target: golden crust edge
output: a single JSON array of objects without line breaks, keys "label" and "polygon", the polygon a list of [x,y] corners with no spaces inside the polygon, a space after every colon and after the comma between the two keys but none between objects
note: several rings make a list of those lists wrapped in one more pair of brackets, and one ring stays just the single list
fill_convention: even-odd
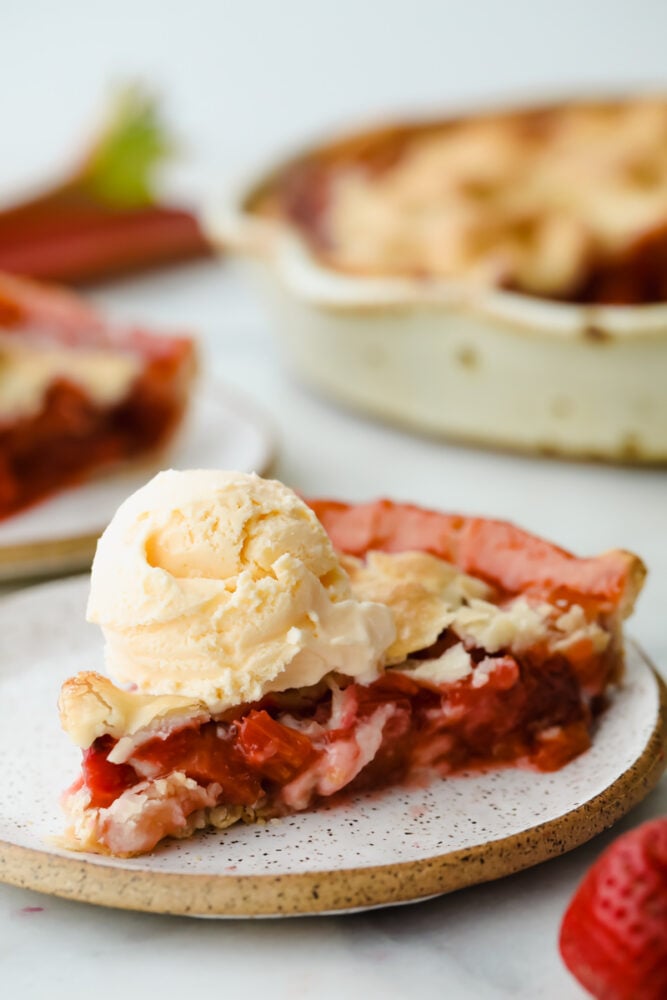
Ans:
[{"label": "golden crust edge", "polygon": [[160,720],[177,717],[186,718],[208,714],[208,710],[204,703],[198,699],[174,695],[144,694],[126,691],[116,685],[108,678],[94,671],[84,671],[64,681],[58,702],[61,725],[63,729],[78,746],[89,747],[97,737],[108,733],[119,739],[124,736],[131,736]]}]

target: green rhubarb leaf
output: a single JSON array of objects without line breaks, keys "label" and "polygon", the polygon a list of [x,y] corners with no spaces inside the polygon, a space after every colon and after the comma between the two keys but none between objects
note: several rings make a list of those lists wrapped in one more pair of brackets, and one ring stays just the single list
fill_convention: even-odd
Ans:
[{"label": "green rhubarb leaf", "polygon": [[136,208],[152,204],[155,199],[153,187],[156,169],[175,152],[175,146],[161,119],[156,98],[140,86],[129,86],[118,93],[109,111],[108,122],[90,151],[77,177],[77,183],[95,198],[118,208]]}]

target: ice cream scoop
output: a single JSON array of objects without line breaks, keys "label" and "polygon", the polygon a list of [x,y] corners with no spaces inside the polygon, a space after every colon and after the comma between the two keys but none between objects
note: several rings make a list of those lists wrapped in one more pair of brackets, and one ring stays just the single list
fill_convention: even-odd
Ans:
[{"label": "ice cream scoop", "polygon": [[143,692],[185,694],[203,699],[217,710],[259,699],[267,692],[314,684],[333,670],[367,683],[378,675],[384,652],[396,637],[393,615],[384,604],[356,600],[327,534],[310,508],[292,491],[280,483],[235,471],[163,471],[123,503],[98,542],[92,573],[87,619],[101,625],[105,636],[107,669],[119,681]]}]

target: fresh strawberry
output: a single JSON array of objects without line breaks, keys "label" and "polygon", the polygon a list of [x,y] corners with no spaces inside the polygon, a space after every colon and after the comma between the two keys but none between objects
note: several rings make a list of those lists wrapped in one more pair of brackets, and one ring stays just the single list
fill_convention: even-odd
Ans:
[{"label": "fresh strawberry", "polygon": [[599,1000],[665,1000],[667,996],[667,817],[646,823],[618,839],[602,855],[588,872],[572,900],[563,920],[560,937],[560,952],[569,970]]}]

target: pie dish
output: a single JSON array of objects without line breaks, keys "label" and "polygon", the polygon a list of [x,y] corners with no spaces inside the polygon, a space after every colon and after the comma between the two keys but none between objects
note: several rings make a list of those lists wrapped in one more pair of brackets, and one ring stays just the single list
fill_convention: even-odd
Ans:
[{"label": "pie dish", "polygon": [[[435,780],[466,770],[519,766],[545,771],[558,769],[589,748],[596,721],[623,674],[622,621],[630,612],[645,575],[639,558],[617,550],[583,560],[504,522],[442,514],[386,501],[354,506],[326,500],[304,504],[282,485],[236,474],[165,473],[123,505],[98,548],[87,615],[106,632],[108,666],[126,686],[121,688],[99,673],[87,670],[64,683],[59,703],[63,727],[83,751],[82,773],[64,797],[70,848],[127,856],[152,850],[164,837],[187,837],[199,829],[270,819],[363,791]],[[221,523],[222,508],[232,512],[227,525]],[[231,552],[242,569],[232,571]]]},{"label": "pie dish", "polygon": [[473,442],[550,453],[626,461],[661,462],[667,458],[667,407],[659,374],[667,362],[667,158],[667,99],[647,97],[603,102],[573,102],[520,111],[490,113],[432,122],[414,122],[366,131],[305,151],[263,172],[209,220],[210,232],[223,244],[255,258],[269,273],[269,292],[291,362],[307,381],[344,403],[415,428]]},{"label": "pie dish", "polygon": [[99,314],[70,292],[0,273],[0,519],[14,515],[62,489],[103,470],[154,460],[171,440],[182,419],[189,400],[195,372],[195,347],[191,337],[172,337],[136,328],[117,328],[106,323]]}]

